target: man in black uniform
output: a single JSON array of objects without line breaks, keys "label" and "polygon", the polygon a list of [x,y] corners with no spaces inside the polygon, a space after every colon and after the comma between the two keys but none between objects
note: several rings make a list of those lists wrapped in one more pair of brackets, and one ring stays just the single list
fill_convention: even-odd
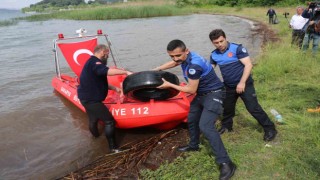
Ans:
[{"label": "man in black uniform", "polygon": [[123,90],[110,84],[108,84],[107,75],[117,75],[126,74],[128,75],[132,73],[124,70],[116,69],[109,69],[106,65],[109,53],[109,50],[106,45],[100,44],[95,47],[94,51],[94,55],[87,61],[82,70],[80,77],[80,84],[77,90],[79,99],[81,103],[84,107],[88,115],[89,119],[89,129],[93,136],[97,137],[100,135],[98,131],[98,121],[99,119],[103,121],[105,125],[104,132],[109,144],[109,148],[111,152],[117,152],[117,146],[115,140],[115,122],[114,118],[107,108],[103,103],[108,93],[108,89],[113,90],[121,94]]},{"label": "man in black uniform", "polygon": [[269,118],[258,102],[257,96],[255,90],[253,80],[251,74],[252,66],[251,60],[247,51],[241,44],[229,43],[226,39],[225,32],[221,29],[216,29],[210,32],[209,37],[211,41],[216,48],[211,54],[211,63],[215,65],[219,65],[226,89],[226,98],[224,102],[224,109],[222,123],[222,128],[219,130],[220,134],[224,133],[226,131],[232,131],[233,122],[233,118],[235,114],[235,108],[237,100],[240,97],[243,101],[248,111],[259,123],[263,128],[265,132],[263,138],[265,141],[269,141],[273,140],[276,136],[277,132],[274,124]]},{"label": "man in black uniform", "polygon": [[270,8],[269,8],[266,15],[269,16],[269,24],[274,24],[274,16],[276,16],[276,13],[274,9]]},{"label": "man in black uniform", "polygon": [[233,176],[236,169],[235,164],[230,160],[220,136],[216,129],[214,124],[222,112],[222,106],[224,93],[223,84],[217,76],[209,61],[206,60],[194,52],[189,51],[181,40],[172,40],[167,47],[167,51],[172,60],[154,69],[157,70],[163,70],[175,67],[181,65],[183,74],[188,83],[186,86],[181,86],[173,84],[163,79],[164,83],[157,88],[173,88],[180,91],[193,94],[198,93],[191,102],[190,109],[188,116],[188,122],[190,141],[188,145],[178,148],[178,150],[183,152],[190,151],[199,151],[200,130],[208,140],[214,153],[216,156],[216,161],[220,166],[220,180],[226,180]]}]

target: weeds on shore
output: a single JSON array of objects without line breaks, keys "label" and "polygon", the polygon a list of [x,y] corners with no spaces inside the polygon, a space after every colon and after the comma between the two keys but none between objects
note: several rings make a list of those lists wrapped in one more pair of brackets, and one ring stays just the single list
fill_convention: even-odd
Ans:
[{"label": "weeds on shore", "polygon": [[0,27],[3,26],[7,26],[14,25],[18,23],[18,21],[14,19],[10,19],[12,20],[8,20],[0,21]]},{"label": "weeds on shore", "polygon": [[140,6],[118,7],[102,7],[90,9],[74,10],[58,12],[47,14],[38,14],[22,18],[31,21],[39,21],[51,19],[62,19],[85,20],[101,20],[120,19],[139,18],[158,17],[163,16],[182,15],[187,14],[187,11],[178,8],[174,6],[166,5],[159,6]]}]

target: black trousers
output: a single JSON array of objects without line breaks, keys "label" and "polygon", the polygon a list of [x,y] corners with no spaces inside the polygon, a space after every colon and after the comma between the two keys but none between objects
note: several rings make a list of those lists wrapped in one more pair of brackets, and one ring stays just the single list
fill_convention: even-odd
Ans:
[{"label": "black trousers", "polygon": [[198,95],[193,99],[190,105],[190,110],[188,115],[188,119],[189,135],[190,139],[189,146],[193,148],[198,148],[200,141],[200,133],[202,132],[208,140],[213,151],[216,157],[216,162],[219,164],[231,161],[230,159],[220,136],[215,127],[215,123],[219,116],[222,112],[222,105],[223,101],[224,91],[220,91],[218,92],[213,92],[202,96]]},{"label": "black trousers", "polygon": [[294,45],[298,46],[301,50],[303,40],[304,38],[305,32],[301,30],[293,30],[292,33],[292,40],[291,44]]},{"label": "black trousers", "polygon": [[91,102],[81,101],[81,103],[84,107],[86,111],[89,118],[89,129],[91,133],[94,137],[99,137],[98,125],[98,121],[101,120],[103,121],[105,125],[104,132],[109,144],[109,148],[111,149],[115,149],[116,148],[115,137],[115,122],[114,118],[107,107],[101,102]]},{"label": "black trousers", "polygon": [[274,16],[269,16],[269,24],[274,24]]},{"label": "black trousers", "polygon": [[249,83],[247,83],[246,86],[245,90],[242,94],[238,94],[236,91],[236,87],[232,88],[230,87],[226,87],[226,97],[224,101],[224,109],[222,122],[222,126],[227,128],[231,128],[233,125],[233,118],[235,115],[235,111],[237,99],[240,97],[243,101],[248,111],[258,122],[263,128],[266,132],[266,130],[274,129],[275,127],[274,123],[272,122],[266,113],[262,108],[258,102],[257,96],[255,90],[253,82]]}]

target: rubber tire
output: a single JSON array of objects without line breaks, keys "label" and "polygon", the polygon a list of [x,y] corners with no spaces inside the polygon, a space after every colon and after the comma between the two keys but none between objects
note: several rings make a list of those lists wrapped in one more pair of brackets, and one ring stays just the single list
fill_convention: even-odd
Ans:
[{"label": "rubber tire", "polygon": [[179,91],[172,88],[166,89],[161,89],[155,88],[163,84],[162,78],[174,84],[179,85],[179,81],[178,77],[174,74],[169,72],[163,71],[142,71],[130,75],[125,78],[123,82],[123,88],[124,94],[128,97],[142,101],[149,101],[150,99],[161,100],[165,100],[169,98],[171,98],[175,96],[179,93]]}]

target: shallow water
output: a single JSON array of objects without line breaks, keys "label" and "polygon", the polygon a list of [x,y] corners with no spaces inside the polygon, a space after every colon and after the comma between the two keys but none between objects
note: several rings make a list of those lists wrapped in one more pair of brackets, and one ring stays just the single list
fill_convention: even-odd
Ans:
[{"label": "shallow water", "polygon": [[[69,172],[86,165],[98,157],[108,152],[107,143],[104,137],[93,140],[88,130],[86,114],[82,112],[72,104],[55,92],[51,86],[51,78],[55,75],[53,49],[53,39],[57,38],[57,34],[64,33],[65,37],[76,36],[75,31],[83,26],[90,33],[94,34],[98,28],[108,33],[116,50],[117,57],[121,62],[121,66],[136,72],[151,69],[169,60],[166,50],[167,43],[173,39],[182,39],[191,51],[195,51],[208,58],[213,48],[208,37],[209,32],[216,28],[222,28],[226,31],[228,40],[244,44],[254,57],[260,50],[260,37],[251,37],[252,23],[236,17],[212,15],[191,15],[187,16],[162,17],[143,19],[92,21],[55,20],[40,22],[20,22],[16,25],[1,27],[0,52],[0,133],[1,137],[0,148],[0,179],[52,179],[60,177]],[[119,137],[120,144],[153,135],[158,132],[147,129],[139,129],[137,130],[120,130]],[[69,72],[66,63],[61,63],[62,70]],[[169,70],[180,75],[180,68]],[[18,15],[11,15],[10,18]]]}]

